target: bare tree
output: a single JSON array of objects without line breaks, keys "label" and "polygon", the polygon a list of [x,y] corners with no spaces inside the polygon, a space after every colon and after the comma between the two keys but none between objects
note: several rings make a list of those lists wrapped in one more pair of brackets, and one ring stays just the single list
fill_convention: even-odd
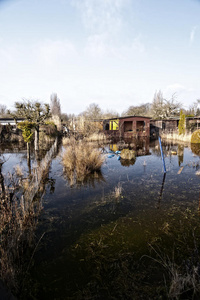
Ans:
[{"label": "bare tree", "polygon": [[52,115],[55,115],[60,117],[61,116],[61,112],[60,99],[58,98],[56,93],[52,93],[50,97],[50,111]]},{"label": "bare tree", "polygon": [[101,109],[98,104],[94,103],[90,104],[87,108],[85,112],[83,112],[83,115],[87,118],[92,120],[93,118],[93,120],[96,119],[102,118],[103,113]]},{"label": "bare tree", "polygon": [[163,95],[162,91],[159,90],[158,92],[155,92],[153,100],[151,107],[151,114],[153,118],[159,119],[163,119],[171,117],[178,116],[181,108],[181,103],[177,102],[175,98],[176,98],[174,93],[171,98],[171,99],[168,100],[163,97]]},{"label": "bare tree", "polygon": [[192,103],[193,104],[189,106],[189,110],[187,111],[187,115],[199,116],[200,114],[200,107],[199,109],[200,103],[200,99],[197,99],[196,101]]},{"label": "bare tree", "polygon": [[7,109],[6,105],[4,105],[0,104],[0,115],[1,117],[5,117],[7,114]]},{"label": "bare tree", "polygon": [[103,112],[102,118],[106,119],[113,118],[118,118],[119,116],[118,112],[111,110],[107,109],[107,110]]},{"label": "bare tree", "polygon": [[127,110],[122,113],[123,116],[148,116],[150,115],[150,111],[151,105],[150,103],[144,103],[146,104],[142,104],[137,106],[130,106]]},{"label": "bare tree", "polygon": [[24,118],[26,122],[27,121],[34,123],[35,133],[35,150],[39,150],[39,128],[41,124],[44,124],[45,120],[46,120],[51,117],[49,104],[44,104],[43,106],[40,102],[28,100],[25,99],[24,102],[15,102],[15,104],[16,112],[11,114],[15,119],[18,118]]}]

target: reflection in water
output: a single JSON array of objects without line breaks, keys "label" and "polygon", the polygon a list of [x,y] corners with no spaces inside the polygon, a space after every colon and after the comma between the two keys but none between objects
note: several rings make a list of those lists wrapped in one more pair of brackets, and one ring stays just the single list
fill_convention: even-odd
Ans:
[{"label": "reflection in water", "polygon": [[[101,172],[96,172],[88,177],[82,182],[77,182],[72,190],[65,182],[70,179],[65,172],[61,178],[63,166],[56,159],[52,165],[51,174],[49,176],[49,168],[41,183],[49,186],[44,203],[44,210],[40,220],[37,236],[39,240],[44,232],[46,233],[33,258],[34,262],[31,271],[31,286],[25,285],[24,290],[30,290],[31,297],[39,300],[52,299],[110,299],[112,294],[113,299],[165,299],[165,292],[169,282],[162,285],[162,278],[170,272],[163,273],[163,267],[159,264],[153,265],[154,260],[148,261],[149,245],[162,249],[164,255],[168,256],[173,248],[181,262],[180,255],[190,236],[190,245],[194,245],[192,236],[189,231],[190,228],[200,230],[198,226],[192,226],[194,215],[198,215],[196,209],[199,201],[200,206],[199,179],[195,176],[193,168],[185,168],[181,175],[177,175],[178,167],[177,156],[166,156],[171,150],[176,148],[180,163],[185,165],[192,160],[196,162],[197,158],[193,156],[190,150],[174,144],[167,144],[163,146],[166,157],[166,165],[171,164],[168,173],[162,176],[160,171],[162,163],[159,151],[155,144],[148,149],[148,145],[143,144],[141,147],[137,144],[121,142],[118,146],[117,142],[112,150],[133,149],[140,155],[146,153],[146,157],[138,157],[134,162],[128,161],[129,165],[134,163],[134,173],[132,168],[123,168],[124,161],[119,162],[116,156],[112,159],[108,159]],[[113,197],[113,191],[118,182],[122,188],[120,197]],[[180,239],[182,231],[184,238]],[[144,173],[142,167],[146,168]],[[152,155],[148,156],[150,151]]]},{"label": "reflection in water", "polygon": [[127,139],[118,141],[114,144],[110,144],[109,149],[114,152],[123,150],[124,149],[134,150],[136,152],[136,156],[139,156],[150,155],[149,148],[149,139],[147,138],[143,138],[139,139]]},{"label": "reflection in water", "polygon": [[1,193],[2,193],[1,197],[4,198],[5,196],[5,190],[4,177],[2,173],[2,167],[4,163],[4,161],[0,159],[0,181]]},{"label": "reflection in water", "polygon": [[[55,147],[51,148],[46,154],[43,160],[40,161],[34,171],[29,175],[17,165],[12,172],[11,169],[4,177],[2,174],[2,167],[5,161],[0,160],[0,231],[1,235],[0,252],[1,259],[0,262],[0,278],[16,295],[20,295],[20,300],[22,293],[25,295],[28,286],[24,289],[24,280],[28,278],[28,272],[32,262],[32,254],[36,250],[35,241],[35,232],[38,222],[39,216],[43,208],[41,202],[48,184],[51,194],[55,189],[55,179],[49,177],[50,166],[53,157],[58,153],[57,145],[55,142]],[[40,238],[40,241],[44,235],[44,232]],[[4,178],[5,177],[6,183],[4,183]],[[24,295],[24,299],[28,298]]]},{"label": "reflection in water", "polygon": [[[136,157],[141,156],[145,156],[150,155],[149,146],[149,139],[143,139],[126,139],[122,141],[122,140],[119,141],[114,144],[110,144],[109,149],[114,152],[119,151],[123,151],[123,156],[121,153],[121,158],[120,162],[122,166],[128,167],[135,164],[136,160]],[[134,151],[134,156],[133,154]]]},{"label": "reflection in water", "polygon": [[74,177],[74,174],[70,173],[72,172],[67,172],[66,168],[63,168],[63,175],[66,180],[67,178],[68,183],[70,187],[75,187],[88,186],[95,187],[96,184],[99,184],[106,181],[101,171],[101,170],[93,172],[94,173],[89,174],[86,176],[81,180],[78,180],[80,179]]},{"label": "reflection in water", "polygon": [[166,172],[164,172],[163,177],[161,188],[159,197],[157,209],[158,208],[159,210],[160,206],[160,205],[162,198],[164,187],[165,180],[166,176]]},{"label": "reflection in water", "polygon": [[136,156],[135,158],[130,160],[126,159],[121,159],[120,162],[122,166],[128,167],[135,164],[136,160]]},{"label": "reflection in water", "polygon": [[196,144],[192,143],[191,145],[191,149],[193,153],[199,156],[200,156],[200,144]]},{"label": "reflection in water", "polygon": [[184,145],[180,144],[179,143],[177,152],[178,158],[178,160],[179,168],[183,162],[184,158]]}]

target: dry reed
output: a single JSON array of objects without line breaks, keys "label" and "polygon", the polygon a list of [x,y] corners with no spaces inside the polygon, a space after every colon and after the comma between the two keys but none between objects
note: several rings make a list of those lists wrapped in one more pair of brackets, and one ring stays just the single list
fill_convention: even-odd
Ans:
[{"label": "dry reed", "polygon": [[[24,270],[24,262],[23,264],[25,248],[33,243],[34,233],[37,222],[37,218],[42,208],[40,202],[34,203],[26,198],[26,202],[22,196],[23,190],[23,181],[18,179],[17,173],[8,176],[10,177],[5,179],[10,185],[5,185],[5,194],[0,197],[0,271],[0,277],[7,287],[15,293],[19,293],[20,286],[19,282],[21,281],[22,274]],[[21,169],[17,168],[18,172]]]},{"label": "dry reed", "polygon": [[87,137],[84,138],[85,141],[105,141],[106,139],[106,138],[105,134],[101,133],[93,133]]},{"label": "dry reed", "polygon": [[74,139],[70,141],[70,145],[67,147],[62,156],[62,159],[64,167],[67,177],[70,182],[71,186],[72,185],[76,182],[80,182],[82,181],[90,174],[100,170],[103,163],[105,159],[100,150],[96,149],[91,145],[85,142],[81,141],[75,141]]},{"label": "dry reed", "polygon": [[184,142],[191,142],[191,138],[192,134],[191,132],[187,132],[187,133],[183,135],[184,134],[179,135],[178,132],[177,132],[171,131],[173,132],[162,132],[161,137],[163,139],[168,140],[172,140]]},{"label": "dry reed", "polygon": [[114,198],[119,199],[122,194],[122,186],[120,182],[119,182],[117,186],[115,188],[113,194]]}]

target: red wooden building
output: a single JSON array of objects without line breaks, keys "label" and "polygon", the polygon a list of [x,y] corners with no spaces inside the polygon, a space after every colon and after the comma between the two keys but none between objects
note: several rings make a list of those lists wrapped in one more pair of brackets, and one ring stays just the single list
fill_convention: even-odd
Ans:
[{"label": "red wooden building", "polygon": [[108,119],[103,121],[103,125],[104,133],[112,136],[119,137],[127,138],[138,137],[149,137],[150,135],[150,119],[149,117],[137,116],[127,116],[125,117],[114,118]]}]

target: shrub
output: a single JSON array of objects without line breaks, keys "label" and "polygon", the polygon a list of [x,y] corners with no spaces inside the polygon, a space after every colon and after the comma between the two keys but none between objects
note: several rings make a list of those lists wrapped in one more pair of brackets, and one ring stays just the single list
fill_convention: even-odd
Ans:
[{"label": "shrub", "polygon": [[121,158],[127,160],[134,160],[136,157],[136,152],[134,150],[124,149],[121,151]]},{"label": "shrub", "polygon": [[69,145],[65,151],[64,152],[62,158],[63,163],[67,176],[70,181],[70,184],[74,184],[74,182],[78,182],[82,181],[90,174],[96,172],[94,171],[99,171],[104,161],[104,158],[101,153],[100,150],[94,148],[89,144],[85,142],[79,141],[79,142],[72,139]]},{"label": "shrub", "polygon": [[200,129],[199,129],[194,132],[193,133],[191,137],[191,143],[200,143]]}]

